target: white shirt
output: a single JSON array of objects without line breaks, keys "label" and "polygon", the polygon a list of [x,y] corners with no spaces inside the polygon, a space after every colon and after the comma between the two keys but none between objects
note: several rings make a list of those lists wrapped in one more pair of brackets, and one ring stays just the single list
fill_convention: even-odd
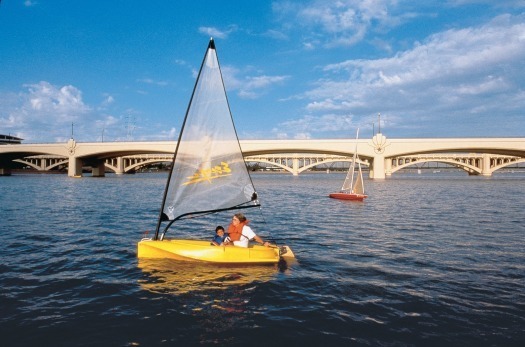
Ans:
[{"label": "white shirt", "polygon": [[233,241],[233,245],[243,247],[247,248],[249,244],[249,240],[252,240],[256,235],[252,229],[248,226],[244,225],[242,230],[242,234],[239,241]]}]

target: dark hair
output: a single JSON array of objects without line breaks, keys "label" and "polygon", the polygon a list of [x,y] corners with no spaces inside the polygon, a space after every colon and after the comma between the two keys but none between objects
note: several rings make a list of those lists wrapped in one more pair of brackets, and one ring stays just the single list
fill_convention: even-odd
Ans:
[{"label": "dark hair", "polygon": [[217,231],[221,230],[225,231],[224,227],[219,225],[219,226],[216,227],[215,232],[219,232]]},{"label": "dark hair", "polygon": [[241,222],[243,222],[247,220],[243,213],[236,213],[234,216]]}]

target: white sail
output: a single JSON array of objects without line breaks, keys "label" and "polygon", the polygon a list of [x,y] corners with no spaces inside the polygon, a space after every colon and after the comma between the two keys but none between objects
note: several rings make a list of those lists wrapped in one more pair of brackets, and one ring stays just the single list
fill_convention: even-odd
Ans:
[{"label": "white sail", "polygon": [[[359,134],[359,127],[357,130],[355,147],[352,161],[346,177],[342,187],[340,191],[347,193],[352,193],[355,187],[354,182],[355,168],[357,160],[357,142]],[[361,168],[359,164],[359,173],[361,172]]]},{"label": "white sail", "polygon": [[353,193],[358,194],[364,194],[364,186],[362,174],[361,166],[358,162],[358,172],[355,184],[353,188]]},{"label": "white sail", "polygon": [[170,176],[167,185],[161,212],[162,220],[173,220],[187,214],[228,209],[254,200],[255,190],[244,161],[225,91],[214,43],[211,39],[201,67],[180,134]]},{"label": "white sail", "polygon": [[348,171],[342,186],[341,191],[350,193],[352,189],[355,169],[355,158],[354,158],[350,165],[350,167]]}]

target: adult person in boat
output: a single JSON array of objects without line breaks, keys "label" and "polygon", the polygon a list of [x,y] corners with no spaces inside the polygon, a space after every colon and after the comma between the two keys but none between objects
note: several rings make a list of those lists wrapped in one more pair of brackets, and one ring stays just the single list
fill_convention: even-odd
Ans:
[{"label": "adult person in boat", "polygon": [[228,228],[228,237],[225,242],[225,244],[232,244],[235,246],[248,247],[249,241],[252,239],[265,246],[268,247],[271,245],[267,242],[265,242],[246,224],[250,223],[242,213],[237,213],[232,217],[232,221]]}]

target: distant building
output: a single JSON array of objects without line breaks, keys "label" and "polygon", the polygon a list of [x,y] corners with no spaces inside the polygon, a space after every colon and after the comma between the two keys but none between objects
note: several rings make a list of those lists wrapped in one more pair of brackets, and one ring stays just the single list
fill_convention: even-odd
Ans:
[{"label": "distant building", "polygon": [[9,135],[4,135],[0,134],[0,145],[11,144],[21,144],[21,142],[23,139],[13,136]]}]

